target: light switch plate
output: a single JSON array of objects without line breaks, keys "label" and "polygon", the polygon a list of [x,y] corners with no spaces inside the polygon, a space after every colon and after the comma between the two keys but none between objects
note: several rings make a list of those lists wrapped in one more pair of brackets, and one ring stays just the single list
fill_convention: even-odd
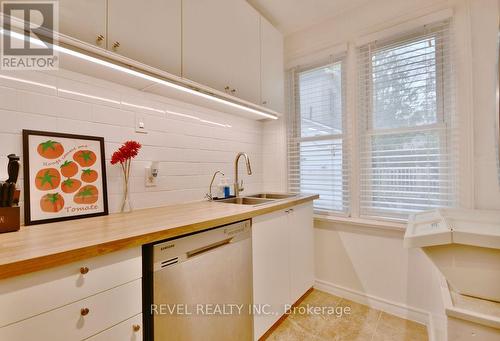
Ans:
[{"label": "light switch plate", "polygon": [[145,122],[144,115],[136,113],[135,118],[135,129],[136,133],[142,133],[146,134],[148,133]]}]

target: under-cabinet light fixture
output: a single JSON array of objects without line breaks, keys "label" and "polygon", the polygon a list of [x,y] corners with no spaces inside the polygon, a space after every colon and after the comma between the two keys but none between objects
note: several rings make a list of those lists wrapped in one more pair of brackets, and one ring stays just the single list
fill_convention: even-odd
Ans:
[{"label": "under-cabinet light fixture", "polygon": [[[269,119],[277,119],[279,118],[275,115],[261,111],[221,98],[192,89],[188,87],[171,82],[167,80],[156,77],[116,64],[76,51],[57,45],[53,45],[54,50],[62,53],[112,69],[140,78],[184,92],[200,97],[216,102],[220,103]],[[30,43],[40,46],[46,46],[46,44],[40,40],[26,35],[11,31],[1,28],[0,32],[5,35],[7,34],[14,38],[25,41],[27,37]]]}]

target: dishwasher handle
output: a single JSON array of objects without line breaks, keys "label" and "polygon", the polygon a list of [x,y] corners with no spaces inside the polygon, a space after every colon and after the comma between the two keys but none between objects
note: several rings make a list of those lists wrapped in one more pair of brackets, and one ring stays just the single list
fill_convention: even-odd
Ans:
[{"label": "dishwasher handle", "polygon": [[193,257],[204,253],[221,247],[227,245],[231,243],[233,239],[233,237],[231,237],[226,239],[210,244],[204,246],[187,252],[186,253],[188,259]]}]

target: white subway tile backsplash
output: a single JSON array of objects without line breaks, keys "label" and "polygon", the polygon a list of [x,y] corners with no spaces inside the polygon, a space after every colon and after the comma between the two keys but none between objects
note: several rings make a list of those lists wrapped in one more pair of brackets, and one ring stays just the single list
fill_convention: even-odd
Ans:
[{"label": "white subway tile backsplash", "polygon": [[41,94],[34,92],[23,91],[19,90],[17,94],[19,105],[18,110],[22,112],[39,114],[53,116],[57,116],[58,111],[59,99],[58,97],[50,95]]},{"label": "white subway tile backsplash", "polygon": [[118,126],[135,127],[135,113],[132,111],[128,111],[107,106],[93,104],[92,107],[92,121],[95,122]]},{"label": "white subway tile backsplash", "polygon": [[12,111],[0,110],[0,132],[8,133],[21,134],[22,129],[39,130],[52,130],[56,127],[57,123],[57,118],[45,115],[33,114],[20,112],[16,111]]},{"label": "white subway tile backsplash", "polygon": [[0,109],[11,110],[15,111],[18,110],[19,105],[18,104],[17,90],[11,88],[0,86]]},{"label": "white subway tile backsplash", "polygon": [[85,102],[63,98],[59,98],[58,102],[57,115],[60,117],[70,119],[85,121],[89,121],[92,113],[91,108],[91,104]]},{"label": "white subway tile backsplash", "polygon": [[44,73],[29,71],[8,71],[2,70],[0,73],[0,85],[11,88],[50,95],[57,95],[56,85],[58,83],[56,78]]},{"label": "white subway tile backsplash", "polygon": [[[123,185],[120,167],[109,163],[112,154],[124,141],[133,139],[143,144],[140,154],[133,162],[131,184],[133,208],[142,208],[203,199],[214,171],[221,170],[232,180],[234,169],[234,158],[239,151],[248,152],[252,163],[253,175],[248,177],[242,161],[240,171],[247,193],[262,190],[262,152],[263,126],[262,122],[242,118],[145,93],[119,85],[63,70],[54,72],[8,73],[0,72],[0,173],[0,179],[6,177],[7,159],[2,156],[11,153],[22,154],[22,129],[53,131],[104,137],[110,211],[115,212],[119,210]],[[153,161],[160,161],[160,175],[157,187],[145,187],[145,169]],[[135,114],[143,115],[148,134],[135,133]],[[13,79],[1,78],[2,75],[24,79],[24,83]],[[190,116],[174,115],[167,111],[179,113]],[[216,124],[224,124],[231,127],[222,127]]]}]

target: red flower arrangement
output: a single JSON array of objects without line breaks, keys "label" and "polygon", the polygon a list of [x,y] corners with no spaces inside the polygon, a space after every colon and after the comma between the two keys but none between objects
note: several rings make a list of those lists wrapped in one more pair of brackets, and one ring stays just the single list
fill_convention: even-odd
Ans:
[{"label": "red flower arrangement", "polygon": [[131,160],[137,156],[142,146],[141,144],[135,141],[126,141],[118,150],[113,153],[111,160],[112,165],[120,163],[124,176],[124,199],[122,203],[121,210],[123,212],[125,211],[125,207],[127,203],[127,201],[130,206],[130,202],[128,202],[129,192],[128,187],[131,165]]},{"label": "red flower arrangement", "polygon": [[137,156],[139,151],[142,146],[141,144],[135,141],[127,141],[116,151],[112,154],[111,164],[121,163],[122,164]]}]

